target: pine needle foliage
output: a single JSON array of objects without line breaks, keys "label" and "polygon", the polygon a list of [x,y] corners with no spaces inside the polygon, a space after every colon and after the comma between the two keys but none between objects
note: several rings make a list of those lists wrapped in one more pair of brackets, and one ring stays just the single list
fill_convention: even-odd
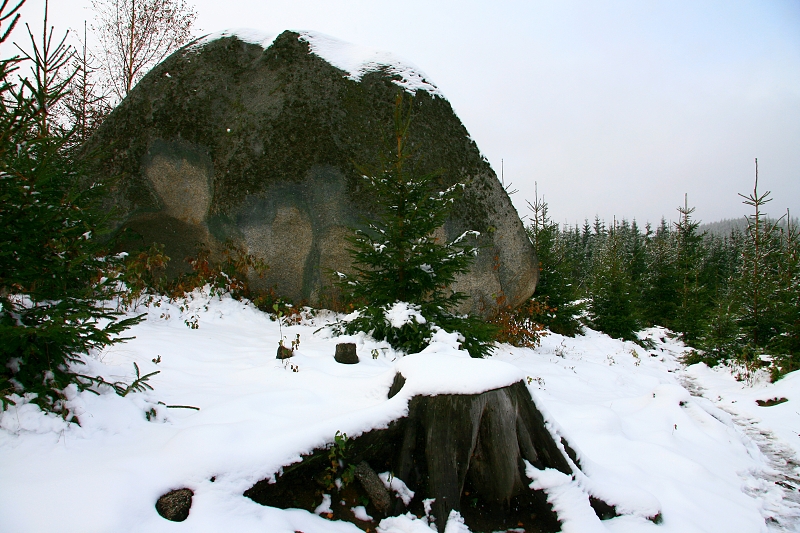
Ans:
[{"label": "pine needle foliage", "polygon": [[778,225],[778,221],[768,221],[763,210],[765,205],[771,201],[770,191],[759,193],[758,188],[758,168],[756,159],[756,176],[753,192],[747,195],[740,194],[745,205],[751,206],[754,210],[753,214],[747,217],[747,228],[745,232],[745,241],[738,275],[733,283],[734,292],[737,296],[738,310],[736,318],[740,331],[739,343],[759,348],[767,346],[774,337],[780,333],[780,314],[777,308],[778,300],[775,296],[780,290],[780,267],[781,245]]},{"label": "pine needle foliage", "polygon": [[746,370],[743,375],[751,375],[754,369],[769,365],[773,380],[800,368],[800,227],[788,212],[778,219],[767,216],[765,209],[771,200],[769,191],[763,193],[759,188],[756,160],[756,180],[751,194],[740,194],[744,204],[753,209],[752,213],[726,235],[703,230],[685,196],[676,221],[669,224],[664,218],[653,231],[648,223],[642,232],[635,222],[615,221],[610,228],[598,217],[581,225],[559,227],[550,220],[545,202],[537,196],[530,206],[533,216],[528,229],[540,260],[540,280],[534,299],[544,299],[557,310],[546,309],[540,320],[557,332],[558,301],[583,300],[588,304],[588,313],[578,319],[590,326],[616,337],[636,340],[636,330],[641,327],[662,326],[676,333],[693,351],[684,361],[688,364],[703,362],[712,365],[728,362]]},{"label": "pine needle foliage", "polygon": [[676,266],[678,282],[678,298],[677,312],[672,324],[672,328],[681,334],[682,339],[688,343],[693,343],[701,336],[704,312],[709,305],[709,301],[707,280],[703,270],[706,254],[703,244],[705,233],[699,231],[699,222],[692,219],[695,208],[688,206],[688,195],[685,195],[684,206],[677,208],[680,216],[679,222],[674,223],[674,229],[676,252]]},{"label": "pine needle foliage", "polygon": [[529,311],[527,318],[550,328],[553,332],[574,337],[583,331],[580,319],[585,307],[579,296],[577,285],[571,277],[575,269],[573,255],[569,253],[569,244],[566,240],[566,235],[559,230],[559,225],[550,218],[548,205],[543,196],[539,197],[537,184],[534,202],[527,202],[531,215],[526,231],[535,249],[539,268],[539,278],[534,296],[529,303],[522,306],[517,314]]},{"label": "pine needle foliage", "polygon": [[[373,219],[366,220],[366,227],[355,231],[350,240],[355,276],[340,274],[340,287],[357,302],[363,302],[353,320],[339,323],[333,330],[343,333],[368,332],[377,340],[387,340],[393,347],[409,352],[418,352],[428,345],[435,330],[458,331],[464,338],[462,345],[474,358],[488,354],[493,328],[479,319],[457,315],[452,310],[467,296],[449,289],[458,275],[466,272],[478,250],[476,241],[479,232],[467,231],[451,241],[442,241],[439,236],[455,200],[464,187],[458,183],[440,190],[438,178],[441,172],[417,172],[415,156],[409,138],[414,101],[400,92],[396,98],[391,139],[380,159],[380,167],[375,171],[359,169],[363,175],[363,185],[378,207]],[[410,318],[401,325],[386,316],[399,304],[406,303]]]},{"label": "pine needle foliage", "polygon": [[131,392],[145,392],[148,390],[154,390],[152,386],[148,383],[150,377],[151,377],[161,372],[160,371],[156,371],[143,375],[140,374],[140,370],[137,363],[133,362],[136,378],[129,384],[122,382],[116,382],[112,384],[115,391],[118,395],[124,397]]},{"label": "pine needle foliage", "polygon": [[[10,79],[22,60],[14,58],[0,61],[0,399],[4,409],[18,395],[29,394],[28,398],[45,410],[59,411],[69,418],[64,402],[64,389],[71,384],[83,389],[93,382],[81,377],[79,369],[84,354],[124,340],[120,335],[139,318],[120,319],[120,313],[102,303],[121,295],[113,274],[120,259],[106,255],[98,238],[104,226],[106,214],[98,207],[105,186],[100,183],[88,183],[80,168],[69,155],[70,134],[52,130],[46,114],[64,97],[64,84],[45,84],[47,74],[18,84]],[[0,21],[6,20],[1,11],[7,6],[0,6]]]},{"label": "pine needle foliage", "polygon": [[782,324],[781,334],[772,339],[770,347],[778,354],[775,360],[775,365],[778,375],[800,369],[800,231],[787,212],[787,227],[782,231],[781,236],[784,252],[779,263],[779,291],[777,295],[778,305],[778,311]]},{"label": "pine needle foliage", "polygon": [[667,327],[671,327],[676,316],[679,303],[679,279],[676,262],[678,257],[675,239],[666,220],[662,218],[661,222],[654,232],[648,235],[645,246],[647,251],[647,256],[645,262],[646,268],[641,278],[641,283],[637,284],[640,297],[639,314],[645,324],[656,324]]},{"label": "pine needle foliage", "polygon": [[591,325],[613,337],[634,340],[639,325],[634,304],[634,287],[624,252],[624,244],[619,227],[615,221],[600,247],[594,254],[591,284],[591,300],[589,308]]}]

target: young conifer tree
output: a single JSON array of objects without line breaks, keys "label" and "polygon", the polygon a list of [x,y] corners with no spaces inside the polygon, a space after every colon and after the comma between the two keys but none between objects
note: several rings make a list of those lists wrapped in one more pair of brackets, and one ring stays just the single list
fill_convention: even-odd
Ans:
[{"label": "young conifer tree", "polygon": [[782,232],[782,246],[783,250],[779,267],[780,283],[778,298],[779,305],[778,309],[781,322],[781,334],[772,340],[770,347],[776,354],[774,376],[780,375],[800,369],[800,230],[798,230],[797,222],[792,220],[787,211],[786,221],[786,228]]},{"label": "young conifer tree", "polygon": [[679,301],[678,282],[678,276],[676,268],[676,258],[675,239],[666,220],[662,218],[661,223],[654,233],[648,236],[646,247],[647,251],[646,268],[641,284],[640,313],[646,325],[658,325],[672,329]]},{"label": "young conifer tree", "polygon": [[579,300],[576,281],[573,277],[574,268],[573,257],[569,252],[568,235],[560,231],[559,225],[551,219],[548,212],[549,208],[543,197],[538,197],[538,186],[533,203],[527,201],[531,216],[531,221],[526,230],[536,252],[539,269],[539,278],[533,300],[545,306],[545,313],[536,317],[546,326],[556,333],[572,336],[582,332],[582,326],[579,318],[583,311],[583,304]]},{"label": "young conifer tree", "polygon": [[613,337],[633,340],[638,326],[634,301],[634,289],[624,251],[623,242],[616,220],[596,250],[593,259],[591,284],[590,288],[591,298],[590,308],[591,322],[594,327]]},{"label": "young conifer tree", "polygon": [[413,99],[405,97],[401,91],[396,98],[391,144],[381,157],[381,167],[375,172],[363,171],[365,188],[377,205],[376,217],[369,220],[365,229],[356,231],[350,240],[356,275],[352,279],[341,274],[341,288],[362,304],[355,319],[337,324],[334,330],[341,333],[369,332],[376,340],[386,340],[394,347],[410,353],[420,351],[430,343],[433,333],[439,328],[449,332],[458,331],[464,338],[462,345],[474,357],[487,355],[493,329],[477,318],[460,316],[454,313],[455,308],[466,296],[450,289],[457,276],[467,271],[478,249],[475,243],[478,232],[468,230],[454,240],[443,242],[435,235],[445,222],[457,196],[464,186],[458,183],[440,191],[437,187],[438,172],[421,173],[416,171],[413,151],[410,146],[409,131],[412,124]]},{"label": "young conifer tree", "polygon": [[736,320],[740,330],[739,341],[741,345],[754,349],[765,348],[780,332],[780,313],[778,309],[780,288],[780,268],[781,248],[779,224],[780,219],[773,221],[768,220],[763,210],[764,206],[771,201],[770,192],[758,193],[758,168],[756,159],[756,174],[753,192],[748,195],[741,195],[744,204],[753,207],[754,213],[747,217],[747,226],[740,264],[733,286],[737,307]]},{"label": "young conifer tree", "polygon": [[700,337],[703,327],[704,317],[708,309],[708,294],[703,274],[703,265],[706,253],[703,243],[706,234],[698,232],[699,222],[692,219],[692,214],[696,208],[688,208],[688,196],[685,196],[684,206],[678,208],[680,217],[678,222],[674,224],[674,235],[677,254],[676,261],[679,300],[677,307],[677,311],[673,324],[673,329],[681,334],[682,338],[685,342],[692,343]]},{"label": "young conifer tree", "polygon": [[68,32],[59,40],[54,40],[54,26],[48,27],[48,19],[49,1],[45,0],[44,8],[43,29],[40,41],[35,38],[30,26],[26,24],[31,51],[26,51],[16,43],[13,44],[22,52],[22,60],[31,67],[31,77],[24,76],[19,79],[23,89],[27,92],[29,103],[34,107],[39,135],[43,137],[55,132],[58,125],[55,119],[56,111],[74,75],[69,69],[69,64],[74,55],[74,49],[66,44]]},{"label": "young conifer tree", "polygon": [[744,245],[744,235],[739,229],[732,229],[729,235],[722,237],[709,234],[704,240],[704,258],[702,275],[708,294],[708,300],[698,336],[692,345],[703,350],[688,362],[702,361],[711,366],[718,364],[732,357],[736,350],[738,334],[738,327],[736,322],[737,298],[734,282],[737,278]]},{"label": "young conifer tree", "polygon": [[[11,77],[20,64],[20,58],[0,60],[0,151],[0,400],[3,408],[25,394],[43,409],[57,411],[69,418],[64,389],[71,384],[81,388],[91,384],[95,378],[81,376],[79,366],[85,353],[123,340],[118,335],[139,319],[119,320],[119,313],[103,305],[102,301],[112,299],[120,293],[113,273],[117,260],[104,254],[98,235],[106,216],[99,207],[99,198],[104,190],[101,183],[89,184],[69,154],[70,134],[53,127],[48,112],[64,98],[65,84],[46,82],[56,78],[53,71],[42,71],[65,62],[42,61],[42,55],[35,54],[28,59],[39,62],[33,67],[34,77],[16,85]],[[4,14],[5,2],[0,5],[0,24],[14,11]],[[8,37],[8,29],[0,33],[0,43]],[[40,49],[57,53],[58,47]]]}]

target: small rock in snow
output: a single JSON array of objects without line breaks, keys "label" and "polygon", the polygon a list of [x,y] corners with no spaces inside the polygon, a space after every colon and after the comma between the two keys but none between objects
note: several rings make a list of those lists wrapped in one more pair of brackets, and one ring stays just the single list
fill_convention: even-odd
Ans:
[{"label": "small rock in snow", "polygon": [[188,517],[192,503],[193,491],[187,488],[184,488],[171,491],[161,496],[157,501],[155,506],[158,513],[165,519],[175,522],[182,522]]}]

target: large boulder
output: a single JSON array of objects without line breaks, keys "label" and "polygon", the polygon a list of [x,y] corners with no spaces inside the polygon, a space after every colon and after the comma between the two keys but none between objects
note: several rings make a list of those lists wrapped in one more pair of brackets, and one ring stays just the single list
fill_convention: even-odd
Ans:
[{"label": "large boulder", "polygon": [[364,193],[358,168],[378,168],[390,128],[396,94],[400,90],[415,94],[414,117],[410,135],[418,171],[441,170],[440,188],[459,181],[468,185],[441,231],[449,240],[469,229],[481,232],[481,250],[470,271],[459,279],[454,288],[470,295],[460,310],[489,315],[500,297],[513,306],[532,295],[538,278],[537,261],[521,222],[503,187],[445,98],[422,74],[386,54],[371,52],[315,33],[286,31],[273,38],[240,31],[223,32],[189,44],[152,70],[111,114],[91,140],[87,149],[101,154],[90,167],[99,175],[119,177],[111,196],[117,229],[128,229],[144,238],[136,246],[163,243],[174,267],[194,253],[199,242],[217,253],[228,239],[270,266],[265,279],[256,281],[286,297],[325,305],[334,297],[331,272],[351,269],[346,237],[373,211],[372,199]]}]

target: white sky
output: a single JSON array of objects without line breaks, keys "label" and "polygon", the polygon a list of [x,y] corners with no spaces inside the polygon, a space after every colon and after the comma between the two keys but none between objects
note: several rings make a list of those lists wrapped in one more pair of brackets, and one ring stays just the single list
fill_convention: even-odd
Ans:
[{"label": "white sky", "polygon": [[[534,197],[534,181],[549,204],[553,219],[575,223],[598,215],[610,222],[613,217],[656,222],[663,216],[673,220],[686,192],[703,222],[748,214],[736,193],[752,191],[755,157],[759,158],[760,189],[774,191],[768,213],[780,216],[787,207],[800,216],[800,3],[796,0],[655,0],[651,1],[529,0],[406,0],[402,3],[383,0],[322,1],[192,0],[198,13],[197,27],[205,33],[228,28],[250,27],[270,32],[291,29],[316,30],[356,44],[391,52],[415,64],[440,88],[498,174],[504,159],[505,181],[520,191],[512,196],[521,216],[527,212],[525,201]],[[51,25],[82,30],[83,20],[93,18],[89,0],[51,0]],[[27,0],[24,20],[39,26],[44,0]],[[17,29],[16,40],[23,40],[23,32]]]}]

